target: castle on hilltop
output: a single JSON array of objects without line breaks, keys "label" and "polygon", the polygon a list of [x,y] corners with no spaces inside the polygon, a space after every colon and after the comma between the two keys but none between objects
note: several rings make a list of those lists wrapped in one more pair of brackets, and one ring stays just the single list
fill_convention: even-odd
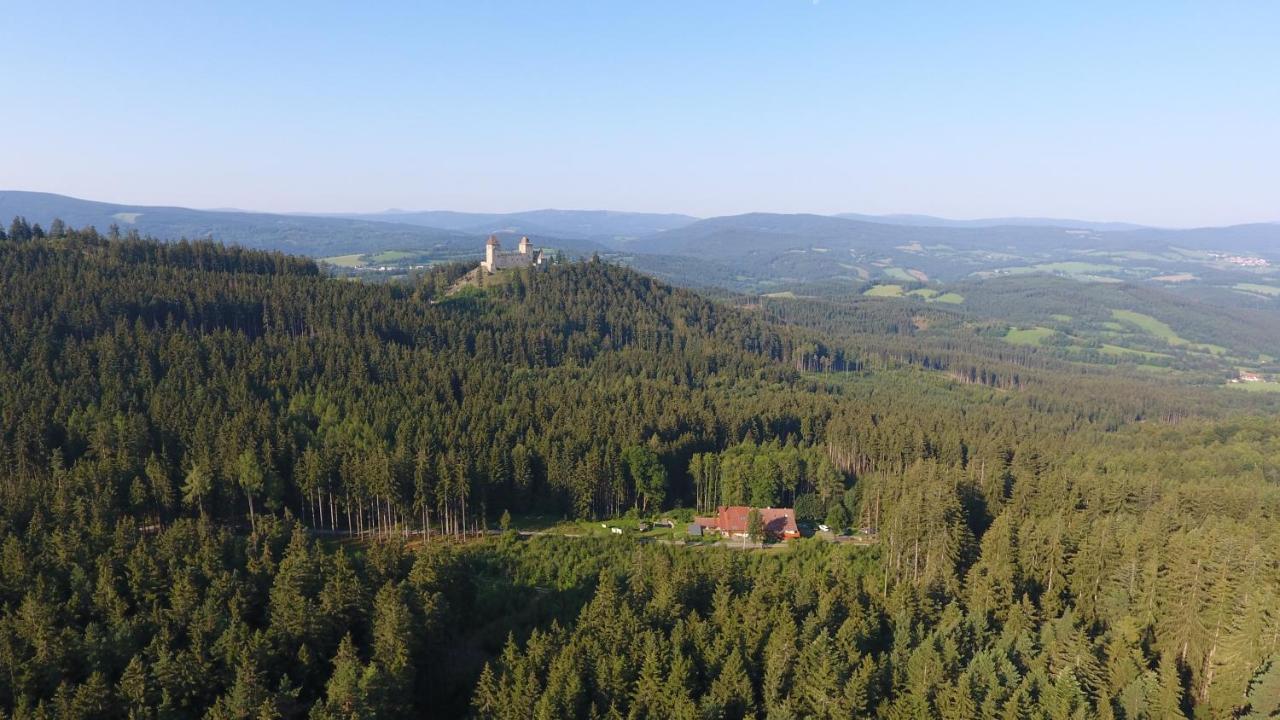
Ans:
[{"label": "castle on hilltop", "polygon": [[496,235],[490,235],[486,244],[486,257],[480,266],[486,271],[491,273],[504,269],[536,266],[542,264],[543,258],[541,249],[535,249],[527,236],[521,238],[517,252],[511,252],[503,251]]}]

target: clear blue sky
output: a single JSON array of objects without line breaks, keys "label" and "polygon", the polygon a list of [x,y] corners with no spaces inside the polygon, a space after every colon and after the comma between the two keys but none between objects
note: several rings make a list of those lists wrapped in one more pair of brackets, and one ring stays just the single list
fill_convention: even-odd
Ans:
[{"label": "clear blue sky", "polygon": [[0,188],[41,190],[121,202],[289,211],[369,211],[392,208],[502,211],[547,207],[669,211],[706,215],[740,212],[924,212],[951,216],[1042,215],[1124,220],[1179,226],[1280,219],[1280,2],[909,2],[805,0],[522,2],[220,2],[76,3],[4,1],[0,56]]}]

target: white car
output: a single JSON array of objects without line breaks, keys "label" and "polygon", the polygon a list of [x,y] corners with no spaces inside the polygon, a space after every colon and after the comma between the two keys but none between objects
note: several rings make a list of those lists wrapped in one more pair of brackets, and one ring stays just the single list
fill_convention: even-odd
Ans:
[{"label": "white car", "polygon": [[818,529],[823,532],[829,532],[831,531],[830,527],[824,524],[820,524],[819,526],[818,524]]}]

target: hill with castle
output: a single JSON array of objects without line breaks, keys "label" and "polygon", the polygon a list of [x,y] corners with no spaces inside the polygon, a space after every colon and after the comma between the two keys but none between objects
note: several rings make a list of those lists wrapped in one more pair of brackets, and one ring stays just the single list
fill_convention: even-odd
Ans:
[{"label": "hill with castle", "polygon": [[542,250],[535,248],[527,236],[522,237],[515,252],[502,251],[500,241],[496,235],[490,235],[486,243],[486,256],[480,267],[489,274],[505,269],[537,266],[541,264],[543,260]]},{"label": "hill with castle", "polygon": [[498,275],[507,270],[543,266],[546,259],[542,249],[536,248],[527,236],[522,236],[515,251],[504,251],[500,239],[495,235],[489,235],[485,247],[485,258],[475,267],[457,279],[449,289],[447,295],[451,296],[467,288],[477,288],[485,286],[485,278]]}]

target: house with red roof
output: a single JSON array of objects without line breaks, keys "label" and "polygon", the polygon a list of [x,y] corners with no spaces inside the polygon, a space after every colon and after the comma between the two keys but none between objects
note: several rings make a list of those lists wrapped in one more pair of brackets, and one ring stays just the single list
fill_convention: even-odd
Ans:
[{"label": "house with red roof", "polygon": [[[752,508],[747,506],[719,506],[717,510],[717,515],[713,517],[694,517],[694,523],[709,531],[716,531],[728,537],[744,536],[748,535],[748,518]],[[767,537],[784,540],[801,537],[795,518],[795,514],[793,508],[759,508]]]}]

